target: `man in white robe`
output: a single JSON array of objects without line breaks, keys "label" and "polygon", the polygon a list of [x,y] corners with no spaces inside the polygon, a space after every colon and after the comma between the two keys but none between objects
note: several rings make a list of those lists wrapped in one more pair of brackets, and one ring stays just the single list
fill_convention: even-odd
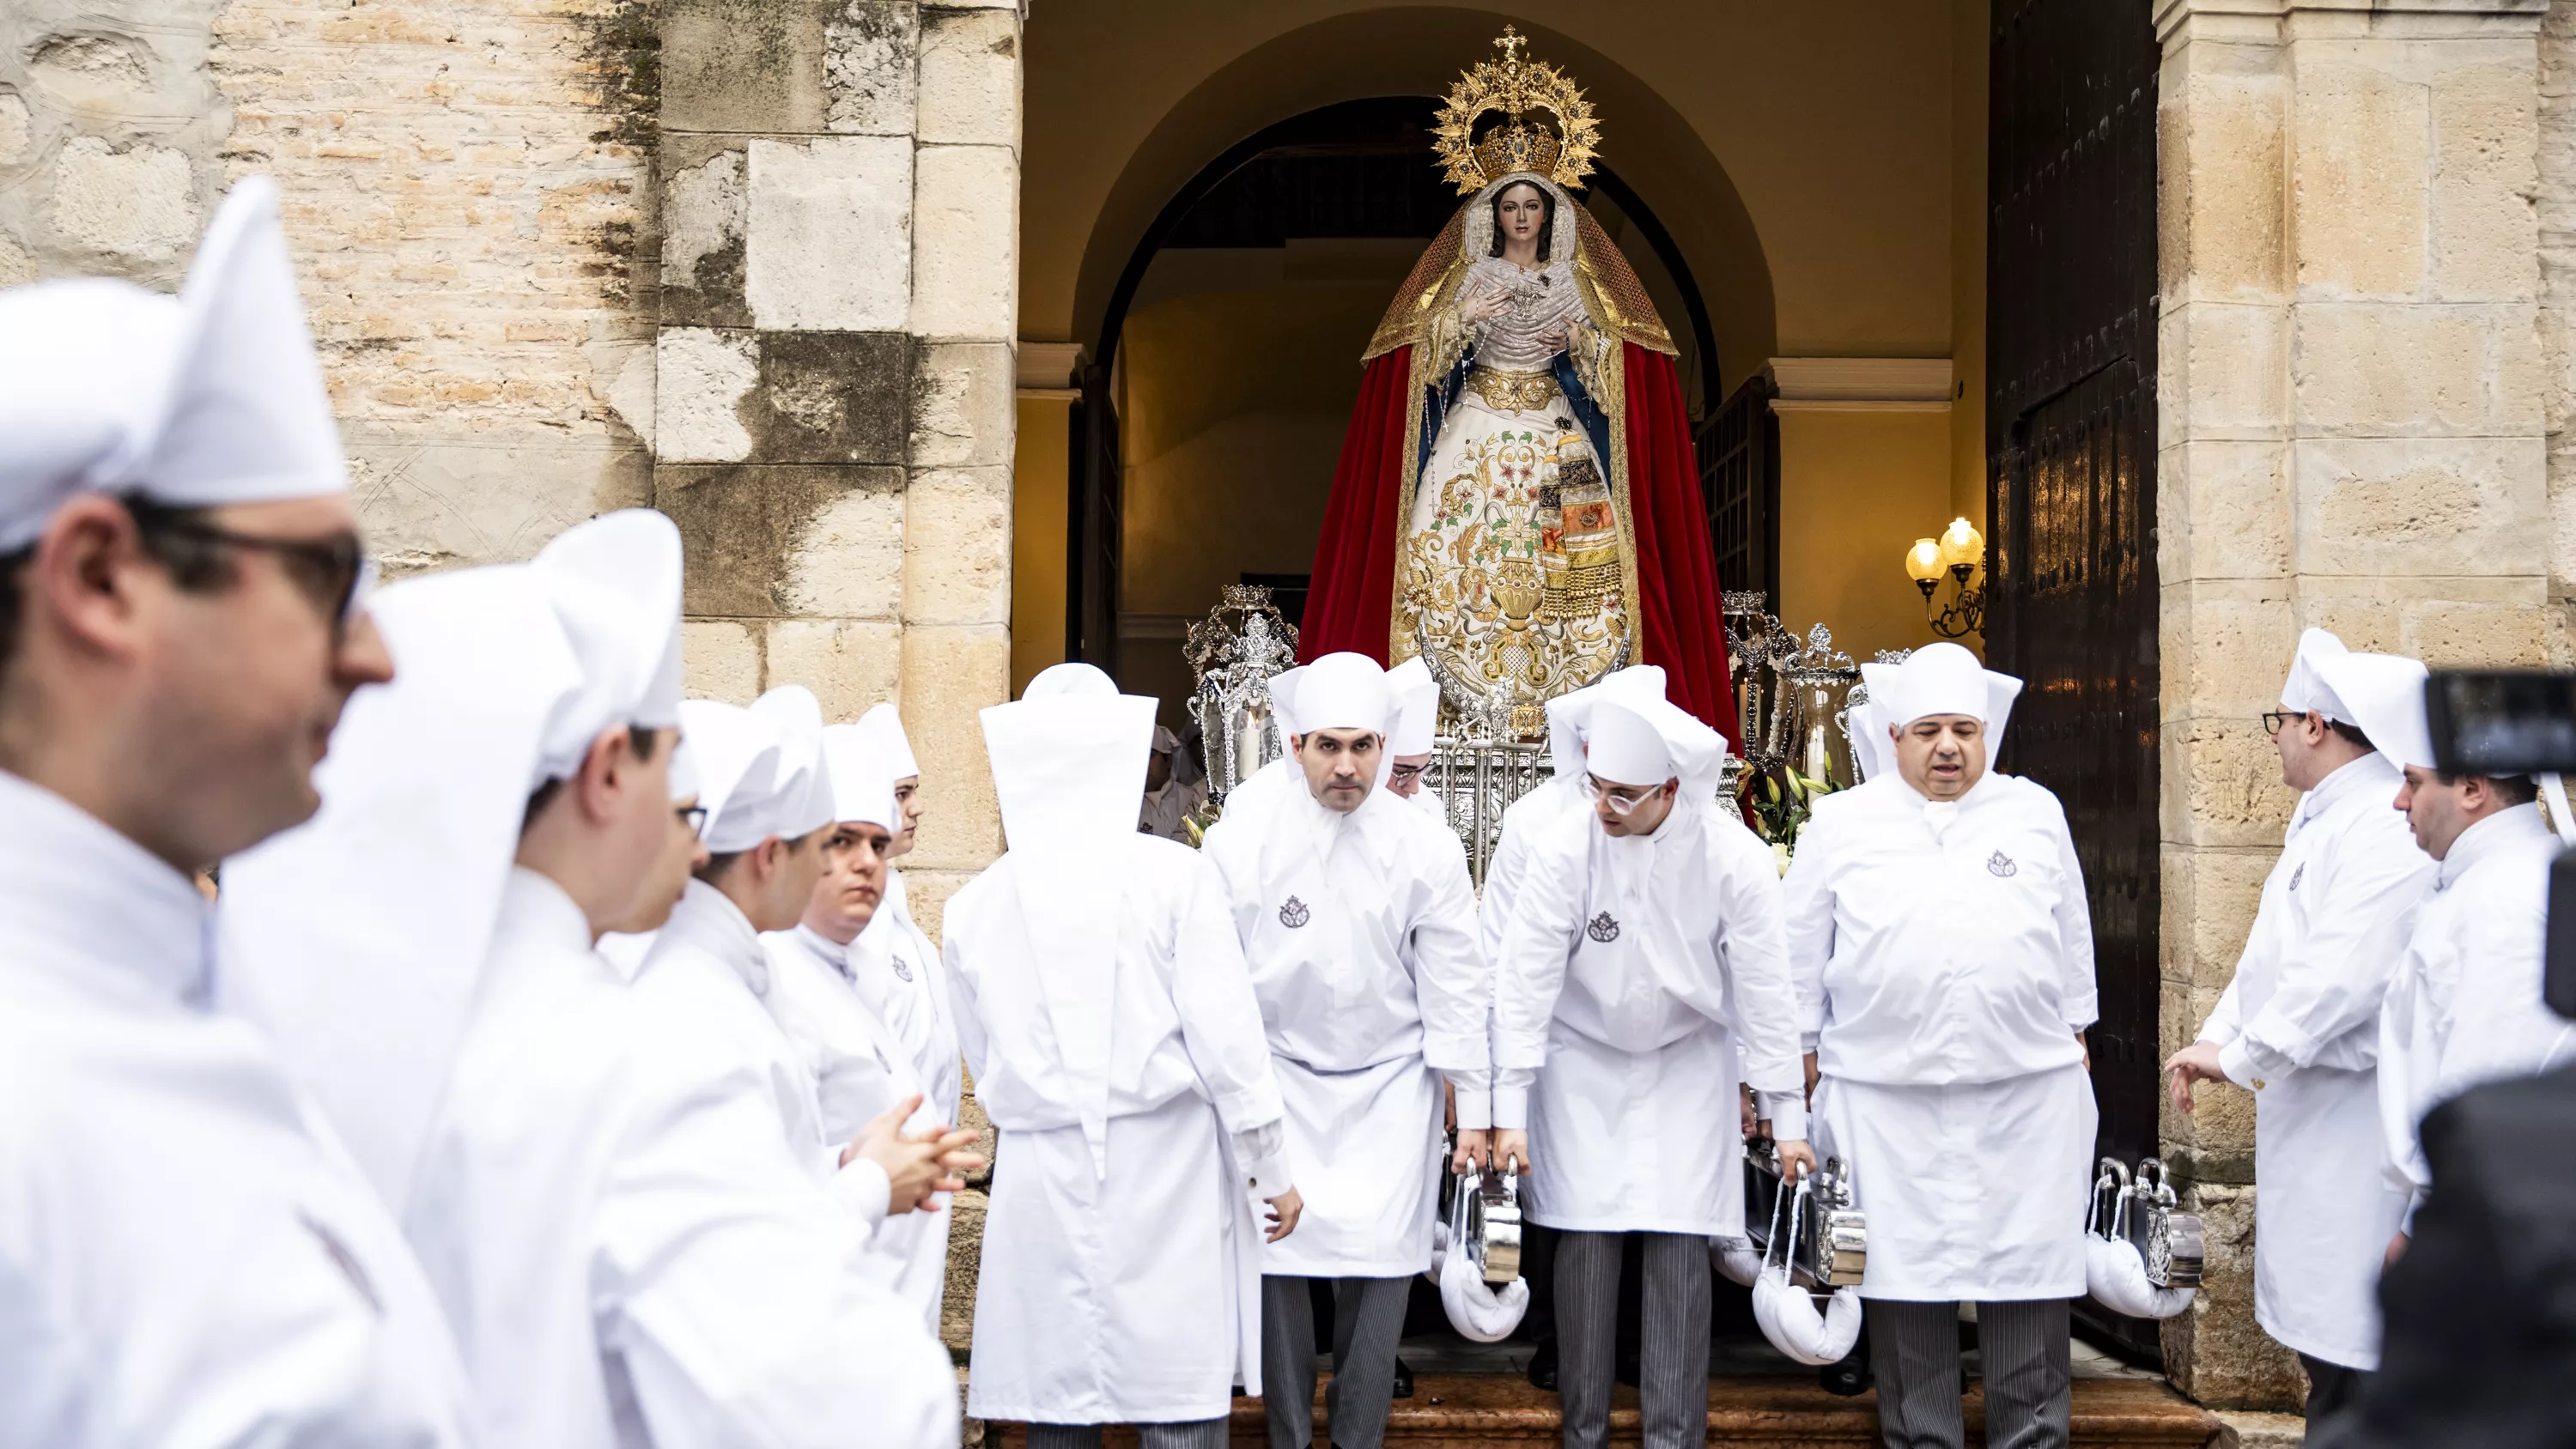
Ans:
[{"label": "man in white robe", "polygon": [[[855,1243],[864,1243],[883,1217],[918,1209],[933,1192],[956,1191],[963,1183],[948,1170],[920,1178],[873,1171],[855,1139],[834,1139],[824,1131],[817,1081],[764,1002],[773,983],[759,933],[791,928],[803,913],[823,870],[823,845],[834,812],[818,703],[804,687],[786,684],[764,694],[748,708],[692,699],[681,706],[683,726],[693,744],[707,812],[703,832],[710,853],[657,937],[635,980],[636,995],[672,1029],[700,1033],[768,1085],[778,1136],[814,1173],[848,1215]],[[955,1171],[980,1164],[963,1155],[973,1136],[946,1132],[942,1123],[908,1138],[936,1143],[940,1161]]]},{"label": "man in white robe", "polygon": [[894,1444],[954,1445],[957,1401],[945,1355],[911,1311],[858,1269],[845,1220],[776,1132],[768,1082],[727,1058],[710,1037],[654,1018],[591,947],[606,925],[657,926],[695,853],[678,735],[680,539],[666,516],[637,509],[580,525],[524,564],[435,575],[388,589],[378,607],[404,673],[391,689],[362,696],[324,773],[326,808],[316,822],[230,865],[227,942],[268,963],[245,993],[396,1202],[463,1345],[488,1443],[551,1449],[727,1442],[833,1445],[862,1417]]},{"label": "man in white robe", "polygon": [[1293,743],[1304,787],[1246,819],[1230,815],[1209,832],[1204,850],[1223,875],[1232,916],[1252,972],[1287,1113],[1289,1159],[1308,1206],[1299,1236],[1264,1255],[1264,1376],[1273,1449],[1305,1449],[1310,1442],[1316,1342],[1307,1279],[1338,1279],[1328,1417],[1336,1449],[1376,1449],[1385,1432],[1408,1284],[1429,1263],[1441,1157],[1442,1077],[1454,1086],[1461,1145],[1482,1149],[1490,1122],[1487,1031],[1492,982],[1476,942],[1472,891],[1458,837],[1381,788],[1391,762],[1383,747],[1398,710],[1382,669],[1359,654],[1331,654],[1303,669],[1294,707],[1302,732]]},{"label": "man in white robe", "polygon": [[454,1445],[473,1441],[469,1390],[434,1297],[393,1220],[256,1027],[216,1010],[235,962],[217,962],[194,873],[313,814],[313,770],[351,692],[390,677],[389,654],[362,604],[366,564],[338,441],[277,218],[276,187],[256,176],[232,185],[176,298],[107,280],[50,281],[0,292],[0,843],[0,1444],[33,1446]]},{"label": "man in white robe", "polygon": [[1214,867],[1189,848],[1134,831],[1133,815],[1155,703],[1150,697],[1090,695],[1031,698],[982,711],[986,740],[1009,850],[947,903],[945,952],[979,1098],[1002,1135],[982,1243],[968,1413],[1028,1425],[1031,1449],[1098,1449],[1104,1423],[1137,1423],[1146,1449],[1223,1449],[1234,1382],[1262,1391],[1254,1314],[1259,1247],[1250,1196],[1272,1203],[1271,1240],[1285,1238],[1301,1220],[1261,1018]]},{"label": "man in white robe", "polygon": [[903,873],[893,862],[913,852],[926,805],[920,790],[920,768],[893,704],[879,703],[864,714],[858,726],[893,778],[894,806],[900,816],[888,852],[884,898],[854,944],[850,962],[858,992],[910,1053],[930,1111],[955,1122],[963,1086],[962,1057],[940,953],[911,914]]},{"label": "man in white robe", "polygon": [[2385,656],[2352,655],[2332,633],[2312,628],[2302,635],[2277,714],[2266,718],[2286,783],[2301,793],[2234,976],[2195,1042],[2167,1062],[2175,1107],[2192,1112],[2191,1082],[2225,1080],[2254,1093],[2256,1112],[2256,1318],[2268,1334],[2298,1354],[2311,1382],[2306,1411],[2312,1424],[2356,1401],[2364,1376],[2376,1367],[2379,1333],[2376,1287],[2384,1251],[2406,1201],[2387,1179],[2376,1079],[2379,1011],[2415,901],[2430,887],[2435,867],[2388,804],[2403,781],[2398,767],[2375,748],[2341,690],[2362,690]]},{"label": "man in white robe", "polygon": [[1977,1302],[1990,1442],[2042,1448],[2069,1442],[2069,1300],[2086,1292],[2083,1229],[2097,1119],[2082,1033],[2098,1015],[2087,899],[2063,809],[2044,787],[1986,769],[2021,681],[1983,670],[1970,652],[1946,642],[1918,650],[1901,666],[1865,666],[1876,711],[1891,723],[1898,772],[1819,799],[1786,878],[1789,946],[1806,1032],[1814,1038],[1816,1149],[1844,1159],[1871,1231],[1864,1297],[1883,1437],[1893,1446],[1959,1446],[1963,1441],[1956,1314],[1959,1300]]},{"label": "man in white robe", "polygon": [[[797,925],[761,936],[772,973],[764,1002],[815,1078],[824,1137],[829,1141],[850,1140],[888,1112],[903,1112],[912,1131],[941,1127],[954,1120],[957,1102],[931,1102],[912,1056],[859,990],[852,945],[882,906],[888,850],[901,815],[894,801],[890,763],[868,732],[846,724],[825,727],[822,739],[836,816],[824,845],[825,869]],[[919,1308],[931,1333],[939,1329],[951,1218],[943,1201],[930,1200],[920,1212],[890,1218],[875,1230],[869,1249],[899,1295]]]},{"label": "man in white robe", "polygon": [[1567,1449],[1603,1449],[1609,1438],[1623,1239],[1641,1239],[1640,1403],[1647,1449],[1672,1449],[1705,1442],[1711,1305],[1709,1238],[1743,1234],[1738,1075],[1758,1088],[1766,1126],[1788,1171],[1811,1170],[1795,989],[1786,955],[1780,883],[1769,850],[1716,795],[1725,751],[1723,736],[1665,700],[1609,701],[1592,709],[1581,788],[1595,808],[1554,820],[1532,844],[1529,867],[1495,971],[1495,1158],[1532,1174],[1526,1218],[1558,1231],[1554,1290]]},{"label": "man in white robe", "polygon": [[1138,827],[1143,832],[1186,844],[1189,840],[1186,818],[1206,795],[1203,783],[1181,783],[1174,764],[1180,748],[1180,738],[1166,726],[1156,725],[1152,738]]},{"label": "man in white robe", "polygon": [[1409,800],[1445,827],[1448,823],[1446,804],[1438,792],[1424,784],[1424,772],[1435,756],[1439,693],[1438,684],[1418,654],[1387,671],[1388,685],[1396,697],[1399,711],[1387,747],[1392,759],[1387,788],[1393,795]]},{"label": "man in white robe", "polygon": [[2531,777],[2441,773],[2435,765],[2423,704],[2424,673],[2419,665],[2357,701],[2364,727],[2403,768],[2404,780],[2394,800],[2424,852],[2438,862],[2433,889],[2418,902],[2380,1017],[2378,1084],[2381,1122],[2393,1184],[2406,1196],[2405,1220],[2386,1248],[2391,1261],[2403,1252],[2413,1219],[2432,1183],[2419,1132],[2431,1110],[2481,1083],[2538,1075],[2576,1059],[2576,1023],[2552,1013],[2542,998],[2549,871],[2562,845],[2542,817]]}]

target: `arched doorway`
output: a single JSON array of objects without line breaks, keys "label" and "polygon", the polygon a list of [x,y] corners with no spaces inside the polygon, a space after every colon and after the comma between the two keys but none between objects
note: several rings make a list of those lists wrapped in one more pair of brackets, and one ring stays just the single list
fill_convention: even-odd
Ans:
[{"label": "arched doorway", "polygon": [[[1333,103],[1270,125],[1220,154],[1175,192],[1135,246],[1113,288],[1071,422],[1066,654],[1110,667],[1128,689],[1160,696],[1173,717],[1190,687],[1181,636],[1230,583],[1269,583],[1293,616],[1299,606],[1339,447],[1359,382],[1358,357],[1397,285],[1459,203],[1431,155],[1432,97],[1392,96]],[[1709,308],[1683,250],[1633,186],[1604,166],[1587,189],[1586,203],[1633,262],[1677,339],[1681,377],[1695,414],[1726,398]]]}]

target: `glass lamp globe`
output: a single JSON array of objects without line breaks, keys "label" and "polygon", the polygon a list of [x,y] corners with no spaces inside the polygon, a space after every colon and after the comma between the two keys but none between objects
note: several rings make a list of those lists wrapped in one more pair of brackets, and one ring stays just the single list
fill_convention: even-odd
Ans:
[{"label": "glass lamp globe", "polygon": [[1955,519],[1939,541],[1938,562],[1943,567],[1967,566],[1973,568],[1981,565],[1984,539],[1977,529],[1963,516]]},{"label": "glass lamp globe", "polygon": [[1938,578],[1943,570],[1944,562],[1941,546],[1933,538],[1925,537],[1917,539],[1905,555],[1905,567],[1910,577],[1919,584],[1927,584]]}]

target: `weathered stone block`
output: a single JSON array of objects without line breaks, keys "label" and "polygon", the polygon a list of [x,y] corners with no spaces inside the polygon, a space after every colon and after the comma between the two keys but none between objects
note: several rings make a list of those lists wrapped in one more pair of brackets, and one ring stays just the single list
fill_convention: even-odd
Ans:
[{"label": "weathered stone block", "polygon": [[848,490],[832,498],[801,530],[787,565],[786,581],[780,592],[788,614],[820,618],[897,620],[903,613],[905,513],[905,491],[890,484]]},{"label": "weathered stone block", "polygon": [[[2307,303],[2297,307],[2293,373],[2294,416],[2304,434],[2348,433],[2414,435],[2457,434],[2487,429],[2492,423],[2488,400],[2490,327],[2482,309],[2382,303]],[[2527,342],[2530,334],[2527,314],[2519,329]]]},{"label": "weathered stone block", "polygon": [[1007,625],[1010,617],[1011,473],[1007,467],[914,472],[907,489],[903,532],[905,563],[904,616],[915,623]]},{"label": "weathered stone block", "polygon": [[923,787],[929,803],[914,852],[906,858],[908,869],[977,871],[1002,849],[1000,821],[977,713],[982,707],[1006,701],[1009,694],[1009,639],[1006,625],[947,626],[913,624],[904,630],[901,711],[923,771]]},{"label": "weathered stone block", "polygon": [[957,11],[933,11],[923,17],[920,40],[919,93],[916,134],[923,143],[997,145],[1017,149],[1020,141],[1021,66],[1019,61],[1020,27],[1018,12],[1006,8]]},{"label": "weathered stone block", "polygon": [[828,125],[835,132],[898,135],[911,135],[915,122],[920,24],[918,7],[907,0],[851,0],[835,12],[825,26]]},{"label": "weathered stone block", "polygon": [[646,454],[595,429],[581,437],[527,423],[473,432],[430,432],[355,421],[343,426],[343,446],[351,464],[353,497],[370,544],[390,576],[526,559],[558,532],[597,514],[652,502],[651,461]]},{"label": "weathered stone block", "polygon": [[792,614],[791,570],[811,533],[836,519],[835,509],[853,492],[890,492],[901,488],[901,471],[889,468],[743,465],[664,465],[656,470],[656,504],[678,522],[683,536],[686,576],[685,611],[694,615],[766,618]]},{"label": "weathered stone block", "polygon": [[1017,417],[1015,363],[1011,348],[999,343],[930,343],[919,349],[915,360],[909,461],[916,467],[960,467],[1007,465],[1013,463]]},{"label": "weathered stone block", "polygon": [[2551,612],[2539,606],[2430,602],[2401,609],[2403,648],[2432,667],[2539,667],[2549,662]]},{"label": "weathered stone block", "polygon": [[2440,74],[2432,85],[2432,231],[2434,291],[2442,299],[2530,299],[2537,291],[2537,228],[2531,199],[2539,184],[2535,166],[2537,85],[2528,65],[2463,65]]},{"label": "weathered stone block", "polygon": [[2279,298],[2284,286],[2283,194],[2285,77],[2276,73],[2217,72],[2185,66],[2181,82],[2160,98],[2160,173],[2169,179],[2160,202],[2160,269],[2167,308],[2199,300],[2254,301]]},{"label": "weathered stone block", "polygon": [[2159,419],[2160,442],[2165,445],[2200,439],[2257,439],[2278,436],[2288,420],[2287,375],[2288,312],[2269,304],[2193,302],[2159,318],[2161,396],[2171,400],[2171,419]]},{"label": "weathered stone block", "polygon": [[2301,566],[2308,572],[2359,574],[2538,574],[2545,566],[2548,519],[2543,443],[2537,438],[2305,439],[2293,451]]},{"label": "weathered stone block", "polygon": [[919,148],[914,203],[919,261],[913,272],[911,330],[919,336],[944,339],[1001,341],[1013,337],[1016,324],[1018,165],[1016,154],[1002,147],[939,145]]},{"label": "weathered stone block", "polygon": [[803,685],[816,695],[827,721],[853,721],[874,704],[897,695],[901,672],[901,626],[890,620],[847,620],[796,618],[770,621],[766,626],[766,679],[771,687],[789,682]]},{"label": "weathered stone block", "polygon": [[2160,593],[2161,713],[2165,720],[2212,719],[2249,724],[2274,706],[2297,640],[2290,593],[2285,581],[2224,579],[2168,584]]},{"label": "weathered stone block", "polygon": [[2291,496],[2284,470],[2284,451],[2278,443],[2203,439],[2165,448],[2159,459],[2157,495],[2159,517],[2156,559],[2160,581],[2168,585],[2192,580],[2285,578],[2291,570]]},{"label": "weathered stone block", "polygon": [[2256,720],[2206,719],[2166,723],[2161,733],[2160,750],[2163,774],[2163,838],[2169,842],[2197,846],[2277,847],[2296,795],[2279,781],[2278,754]]},{"label": "weathered stone block", "polygon": [[2298,65],[2290,112],[2290,185],[2297,288],[2302,296],[2415,297],[2425,282],[2431,98],[2424,86],[2364,65],[2321,56]]},{"label": "weathered stone block", "polygon": [[829,0],[669,0],[661,14],[661,125],[672,132],[803,133],[823,131],[826,119],[824,18]]},{"label": "weathered stone block", "polygon": [[903,137],[835,136],[800,142],[754,140],[749,147],[745,298],[755,321],[762,330],[900,331],[905,329],[910,303],[913,223],[913,146]]},{"label": "weathered stone block", "polygon": [[0,166],[14,166],[26,157],[30,148],[31,115],[25,100],[15,90],[0,90]]},{"label": "weathered stone block", "polygon": [[899,463],[905,460],[911,342],[902,332],[773,332],[760,335],[758,388],[742,409],[757,460],[786,463]]},{"label": "weathered stone block", "polygon": [[682,134],[665,141],[662,231],[660,318],[667,325],[748,328],[752,319],[744,294],[745,242],[749,216],[746,186],[747,142]]},{"label": "weathered stone block", "polygon": [[[2215,993],[2230,983],[2259,906],[2263,887],[2279,851],[2274,847],[2219,848],[2167,846],[2162,852],[2161,973],[2167,984],[2187,991]],[[2164,1038],[2167,1051],[2187,1042],[2189,1036]],[[2202,1011],[2190,1024],[2193,1030],[2206,1013]]]},{"label": "weathered stone block", "polygon": [[67,142],[56,155],[52,179],[51,225],[66,242],[97,252],[149,261],[171,259],[194,244],[203,221],[188,157],[176,149],[138,144],[119,152],[97,137],[81,136]]},{"label": "weathered stone block", "polygon": [[682,639],[686,690],[689,696],[747,705],[763,691],[764,666],[761,630],[756,625],[737,620],[684,619]]},{"label": "weathered stone block", "polygon": [[732,462],[751,458],[754,438],[744,423],[742,403],[760,382],[759,339],[752,333],[698,328],[665,328],[656,339],[656,435],[658,458],[667,463]]},{"label": "weathered stone block", "polygon": [[2303,1416],[2285,1413],[2245,1412],[2216,1413],[2222,1427],[2207,1449],[2299,1449],[2304,1444],[2306,1424]]},{"label": "weathered stone block", "polygon": [[2303,1381],[2294,1356],[2261,1332],[2252,1315],[2254,1196],[2252,1188],[2211,1186],[2195,1189],[2191,1200],[2204,1221],[2205,1277],[2191,1310],[2162,1324],[2166,1374],[2179,1390],[2206,1405],[2225,1408],[2295,1410],[2303,1400]]}]

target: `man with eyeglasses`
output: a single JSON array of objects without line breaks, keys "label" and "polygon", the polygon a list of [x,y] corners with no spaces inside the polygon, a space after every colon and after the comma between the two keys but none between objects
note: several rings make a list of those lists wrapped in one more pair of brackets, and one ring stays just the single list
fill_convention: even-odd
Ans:
[{"label": "man with eyeglasses", "polygon": [[46,282],[0,292],[0,912],[0,1444],[225,1445],[257,1439],[370,1446],[470,1443],[470,1394],[434,1296],[394,1222],[255,1029],[215,1009],[227,986],[194,874],[314,814],[316,769],[351,693],[391,677],[389,653],[358,601],[363,566],[344,463],[266,178],[231,188],[176,298],[101,279]]},{"label": "man with eyeglasses", "polygon": [[1386,787],[1393,795],[1408,800],[1441,824],[1447,825],[1446,805],[1438,792],[1426,787],[1422,774],[1435,757],[1439,688],[1422,658],[1418,654],[1386,672],[1389,685],[1397,697],[1399,715],[1386,746],[1393,759]]},{"label": "man with eyeglasses", "polygon": [[1963,1444],[1958,1303],[1977,1302],[1989,1443],[2052,1447],[2068,1444],[2071,1398],[2069,1301],[2086,1291],[2084,1225],[2097,1119],[2084,1032],[2098,1014],[2087,896],[2062,807],[2044,787],[1988,769],[2022,681],[1985,670],[1967,649],[1943,642],[1916,650],[1902,665],[1863,665],[1875,717],[1889,724],[1896,771],[1818,800],[1784,881],[1789,949],[1807,1041],[1816,1149],[1845,1160],[1871,1237],[1862,1295],[1883,1440],[1912,1449]]},{"label": "man with eyeglasses", "polygon": [[1264,1250],[1262,1375],[1272,1449],[1308,1449],[1317,1361],[1309,1280],[1337,1280],[1329,1434],[1336,1449],[1377,1449],[1386,1431],[1408,1286],[1430,1261],[1443,1118],[1442,1077],[1455,1087],[1462,1160],[1484,1154],[1490,1118],[1487,1036],[1491,981],[1475,939],[1474,904],[1463,852],[1455,834],[1381,788],[1390,763],[1384,745],[1400,711],[1382,668],[1358,654],[1333,653],[1304,666],[1293,689],[1297,772],[1279,798],[1241,818],[1230,813],[1209,832],[1204,850],[1223,876],[1232,917],[1250,966],[1285,1107],[1288,1162],[1305,1204],[1297,1234]]},{"label": "man with eyeglasses", "polygon": [[1527,1217],[1556,1231],[1554,1301],[1568,1449],[1601,1449],[1609,1440],[1623,1252],[1637,1238],[1641,1263],[1640,1410],[1647,1449],[1675,1449],[1705,1441],[1712,1296],[1708,1239],[1743,1234],[1738,1079],[1753,1083],[1785,1169],[1811,1170],[1794,989],[1786,955],[1779,879],[1769,851],[1717,797],[1726,741],[1717,732],[1663,699],[1603,700],[1590,709],[1585,765],[1575,781],[1592,810],[1554,820],[1537,838],[1496,966],[1494,1050],[1495,1159],[1532,1177]]},{"label": "man with eyeglasses", "polygon": [[[769,1081],[737,1069],[703,1035],[656,1021],[592,946],[608,926],[658,926],[696,857],[694,752],[679,739],[681,541],[664,515],[633,509],[579,525],[527,563],[433,575],[389,588],[377,607],[404,673],[354,705],[324,773],[327,805],[316,822],[232,863],[226,938],[260,960],[241,1002],[270,1028],[403,1219],[463,1345],[487,1443],[535,1448],[736,1438],[809,1445],[840,1443],[861,1414],[901,1445],[953,1445],[955,1402],[942,1355],[912,1312],[851,1263],[848,1225],[774,1128]],[[894,1174],[896,1128],[876,1134]]]},{"label": "man with eyeglasses", "polygon": [[2378,1027],[2382,1001],[2405,945],[2410,909],[2429,890],[2437,868],[2389,805],[2404,782],[2400,770],[2361,729],[2358,705],[2384,667],[2348,651],[2336,635],[2312,627],[2301,636],[2276,712],[2263,715],[2287,785],[2301,793],[2234,976],[2193,1042],[2165,1063],[2174,1107],[2190,1114],[2194,1082],[2230,1082],[2254,1094],[2256,1133],[2255,1313],[2265,1332],[2298,1355],[2311,1381],[2305,1410],[2313,1426],[2352,1406],[2377,1362],[2380,1328],[2375,1292],[2384,1251],[2405,1210],[2406,1195],[2388,1181],[2378,1107]]}]

